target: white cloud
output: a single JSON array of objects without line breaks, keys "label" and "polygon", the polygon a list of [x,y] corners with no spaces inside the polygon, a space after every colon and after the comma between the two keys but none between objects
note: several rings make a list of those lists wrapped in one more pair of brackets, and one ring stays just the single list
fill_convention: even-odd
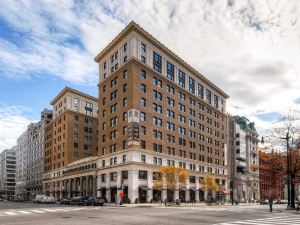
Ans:
[{"label": "white cloud", "polygon": [[229,1],[218,0],[200,1],[135,0],[129,1],[89,1],[82,3],[71,1],[44,1],[40,2],[28,1],[5,1],[5,7],[0,7],[0,17],[8,23],[11,28],[23,33],[23,43],[16,44],[8,40],[0,39],[0,75],[22,78],[34,75],[42,76],[45,72],[70,81],[92,84],[96,89],[98,67],[93,61],[93,57],[110,42],[113,37],[133,19],[167,46],[229,94],[228,109],[230,113],[244,115],[255,121],[261,131],[272,123],[258,119],[257,114],[263,112],[282,112],[289,108],[293,108],[300,111],[300,105],[295,104],[294,100],[300,98],[300,66],[298,62],[300,57],[300,2],[296,0],[292,1],[276,0],[268,1],[261,0],[253,1],[249,0]]},{"label": "white cloud", "polygon": [[32,120],[31,121],[30,117],[26,116],[26,113],[30,113],[32,110],[26,107],[20,106],[9,106],[2,104],[0,104],[0,152],[6,148],[10,148],[16,145],[17,143],[16,138],[22,134],[26,129],[28,125],[32,122],[37,122]]}]

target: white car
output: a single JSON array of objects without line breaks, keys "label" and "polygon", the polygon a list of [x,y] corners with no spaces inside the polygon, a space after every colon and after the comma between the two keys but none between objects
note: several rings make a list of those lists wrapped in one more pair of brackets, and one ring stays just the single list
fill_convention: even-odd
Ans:
[{"label": "white car", "polygon": [[55,203],[55,198],[53,197],[45,196],[41,199],[41,203],[46,203],[47,204],[51,203]]},{"label": "white car", "polygon": [[48,197],[45,195],[36,195],[34,200],[32,201],[35,203],[41,203],[43,198]]}]

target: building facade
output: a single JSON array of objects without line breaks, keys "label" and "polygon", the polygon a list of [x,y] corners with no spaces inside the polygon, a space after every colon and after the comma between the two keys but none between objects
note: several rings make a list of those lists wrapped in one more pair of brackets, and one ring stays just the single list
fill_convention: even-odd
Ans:
[{"label": "building facade", "polygon": [[[53,120],[45,128],[45,147],[44,170],[45,171],[44,178],[44,193],[51,194],[54,189],[52,179],[62,172],[60,171],[73,162],[88,157],[98,155],[98,99],[86,94],[70,88],[66,87],[57,95],[51,103],[53,107]],[[60,195],[56,193],[58,197]]]},{"label": "building facade", "polygon": [[7,149],[0,153],[0,197],[8,200],[13,198],[15,193],[15,188],[16,180],[15,182],[16,168],[16,150],[14,146],[12,149]]},{"label": "building facade", "polygon": [[260,192],[259,167],[258,169],[259,163],[258,150],[257,146],[259,141],[257,133],[253,122],[249,122],[248,118],[237,116],[230,116],[229,114],[228,119],[228,165],[231,191],[231,198],[233,201],[244,202],[254,202],[260,199]]},{"label": "building facade", "polygon": [[160,166],[175,166],[185,168],[189,171],[190,175],[186,182],[186,187],[175,191],[175,198],[184,201],[204,201],[207,195],[200,186],[200,182],[206,174],[214,174],[216,181],[226,190],[228,185],[227,176],[227,129],[226,100],[229,96],[172,52],[135,23],[131,22],[95,59],[99,66],[99,114],[98,118],[99,128],[98,137],[99,145],[98,158],[92,157],[74,162],[56,171],[52,182],[53,190],[50,194],[57,193],[56,198],[69,197],[89,193],[105,198],[109,202],[120,201],[119,195],[122,190],[124,194],[123,200],[132,202],[148,202],[169,199],[171,195],[168,190],[158,190],[153,187],[153,179],[156,179]]},{"label": "building facade", "polygon": [[32,199],[36,195],[43,193],[43,183],[44,161],[44,136],[45,126],[51,122],[52,118],[52,111],[48,109],[44,109],[41,113],[41,117],[39,122],[30,124],[25,132],[19,137],[17,141],[16,152],[16,194],[21,195],[27,199]]}]

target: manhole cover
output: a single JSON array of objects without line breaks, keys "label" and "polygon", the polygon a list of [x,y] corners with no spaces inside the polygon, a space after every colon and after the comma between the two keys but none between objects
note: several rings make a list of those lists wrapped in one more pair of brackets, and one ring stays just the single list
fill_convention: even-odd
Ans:
[{"label": "manhole cover", "polygon": [[69,217],[61,217],[64,218],[71,218]]}]

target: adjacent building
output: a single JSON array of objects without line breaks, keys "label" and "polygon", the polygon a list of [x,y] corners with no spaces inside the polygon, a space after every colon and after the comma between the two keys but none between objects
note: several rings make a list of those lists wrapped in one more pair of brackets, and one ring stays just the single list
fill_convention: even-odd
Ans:
[{"label": "adjacent building", "polygon": [[53,119],[45,128],[45,137],[44,178],[44,191],[47,195],[51,193],[56,196],[60,196],[59,192],[53,192],[55,187],[53,182],[51,180],[56,177],[61,175],[61,171],[73,162],[88,157],[98,155],[98,99],[86,94],[70,88],[66,87],[55,97],[51,103],[53,107]]},{"label": "adjacent building", "polygon": [[254,123],[249,121],[247,118],[239,116],[232,116],[228,115],[228,166],[230,182],[230,192],[231,200],[241,202],[254,202],[260,199],[260,195],[259,164],[258,150],[257,146],[259,141],[258,136]]},{"label": "adjacent building", "polygon": [[0,154],[0,197],[2,198],[9,199],[7,200],[12,199],[15,193],[15,188],[16,180],[15,182],[16,168],[16,148],[14,147],[11,149],[7,149],[3,151]]},{"label": "adjacent building", "polygon": [[30,124],[25,132],[19,137],[17,141],[16,152],[16,194],[21,195],[27,199],[32,199],[36,195],[43,193],[43,183],[44,161],[44,138],[45,126],[51,122],[52,118],[52,111],[48,109],[44,109],[41,113],[41,117],[39,122]]}]

